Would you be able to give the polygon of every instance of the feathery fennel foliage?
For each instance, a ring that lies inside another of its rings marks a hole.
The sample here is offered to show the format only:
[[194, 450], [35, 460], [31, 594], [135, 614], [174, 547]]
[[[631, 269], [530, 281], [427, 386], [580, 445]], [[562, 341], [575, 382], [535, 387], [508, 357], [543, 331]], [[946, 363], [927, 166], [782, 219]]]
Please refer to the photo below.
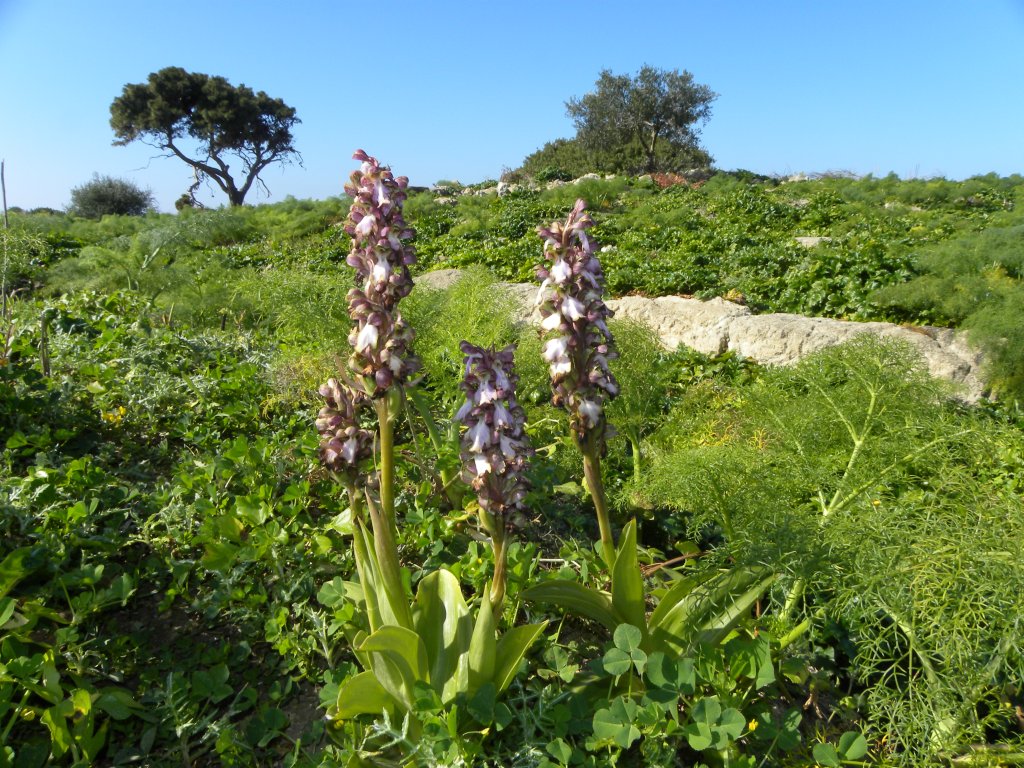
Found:
[[775, 611], [780, 636], [796, 627], [794, 637], [829, 616], [844, 628], [856, 649], [851, 674], [867, 688], [868, 719], [892, 753], [887, 759], [911, 764], [956, 754], [971, 743], [1008, 738], [1009, 700], [1024, 674], [1024, 576], [1016, 562], [1024, 537], [1024, 501], [1021, 494], [1023, 436], [951, 408], [909, 349], [865, 338], [810, 357], [793, 368], [769, 371], [721, 411], [722, 399], [693, 398], [650, 443], [656, 456], [641, 485], [646, 501], [684, 512], [696, 534], [718, 538], [717, 557], [767, 565], [783, 575]]
[[643, 465], [642, 439], [655, 429], [666, 407], [666, 391], [671, 369], [667, 363], [668, 356], [654, 333], [646, 326], [631, 321], [613, 320], [609, 327], [618, 345], [619, 357], [611, 363], [611, 369], [619, 383], [620, 393], [607, 407], [608, 419], [618, 436], [624, 439], [629, 446], [633, 468], [633, 477], [639, 480]]
[[479, 346], [500, 348], [516, 339], [514, 299], [498, 286], [495, 278], [486, 268], [474, 267], [465, 270], [456, 283], [444, 290], [436, 290], [420, 285], [403, 303], [403, 314], [416, 333], [413, 348], [420, 359], [429, 385], [437, 391], [443, 401], [451, 404], [456, 403], [463, 397], [458, 387], [463, 371], [463, 354], [458, 346], [462, 340], [469, 339]]
[[918, 254], [915, 265], [918, 276], [908, 282], [883, 288], [876, 293], [875, 300], [898, 318], [943, 325], [955, 325], [966, 329], [972, 342], [986, 352], [989, 378], [997, 394], [1024, 400], [1024, 297], [1024, 225], [990, 229], [932, 246]]

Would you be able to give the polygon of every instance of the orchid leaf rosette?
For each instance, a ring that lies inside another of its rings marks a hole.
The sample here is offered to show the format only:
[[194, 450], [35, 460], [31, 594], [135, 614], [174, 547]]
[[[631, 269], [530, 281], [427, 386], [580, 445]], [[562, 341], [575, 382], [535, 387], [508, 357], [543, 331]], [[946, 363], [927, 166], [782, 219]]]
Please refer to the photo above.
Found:
[[537, 301], [543, 331], [549, 334], [542, 353], [549, 366], [554, 405], [568, 410], [571, 432], [584, 457], [584, 473], [596, 510], [605, 558], [610, 567], [615, 557], [615, 549], [600, 470], [600, 459], [606, 451], [607, 424], [603, 405], [618, 394], [619, 386], [609, 368], [609, 361], [618, 357], [607, 322], [613, 313], [603, 301], [604, 279], [600, 263], [594, 252], [596, 246], [586, 232], [593, 224], [583, 200], [577, 200], [567, 219], [537, 230], [544, 241], [545, 264], [536, 273], [542, 282]]
[[463, 340], [461, 347], [465, 361], [464, 379], [460, 386], [467, 398], [454, 418], [467, 427], [461, 437], [461, 454], [463, 461], [463, 478], [476, 492], [483, 523], [491, 537], [494, 553], [495, 573], [491, 591], [491, 604], [499, 614], [506, 588], [506, 535], [508, 526], [523, 514], [528, 485], [526, 471], [533, 452], [525, 432], [525, 413], [515, 398], [514, 344], [500, 351], [484, 349]]
[[348, 339], [354, 350], [349, 365], [361, 378], [368, 394], [379, 398], [393, 385], [401, 386], [418, 367], [418, 363], [408, 350], [413, 338], [413, 330], [406, 325], [397, 309], [398, 301], [408, 295], [414, 285], [408, 267], [415, 262], [415, 251], [406, 241], [414, 236], [414, 231], [405, 224], [402, 213], [408, 181], [406, 177], [394, 177], [390, 170], [359, 149], [352, 157], [362, 164], [351, 176], [344, 192], [353, 199], [344, 229], [352, 238], [352, 247], [346, 262], [355, 268], [362, 285], [351, 290], [348, 295], [350, 317], [355, 323]]

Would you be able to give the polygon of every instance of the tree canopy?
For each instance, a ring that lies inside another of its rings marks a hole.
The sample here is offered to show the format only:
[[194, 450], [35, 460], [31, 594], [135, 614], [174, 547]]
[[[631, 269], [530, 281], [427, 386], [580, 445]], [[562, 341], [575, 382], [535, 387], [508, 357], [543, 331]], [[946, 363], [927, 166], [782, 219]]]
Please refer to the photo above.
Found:
[[[223, 77], [188, 72], [180, 67], [169, 67], [150, 74], [147, 83], [128, 84], [111, 105], [111, 125], [117, 138], [113, 144], [122, 146], [140, 140], [184, 161], [194, 169], [195, 181], [188, 193], [191, 198], [204, 180], [211, 180], [226, 193], [232, 206], [241, 205], [263, 169], [274, 162], [287, 162], [299, 156], [293, 145], [292, 127], [299, 123], [295, 109], [261, 91], [255, 92], [245, 85], [233, 86]], [[242, 163], [237, 183], [229, 163], [233, 156]]]
[[642, 162], [644, 171], [679, 170], [675, 167], [665, 167], [664, 163], [674, 164], [684, 157], [706, 155], [698, 144], [699, 126], [710, 117], [712, 102], [718, 97], [709, 87], [695, 82], [689, 71], [663, 70], [646, 65], [634, 77], [613, 74], [610, 70], [603, 70], [595, 84], [595, 91], [566, 102], [567, 115], [574, 120], [577, 131], [577, 139], [584, 148], [593, 153], [605, 153], [630, 149]]

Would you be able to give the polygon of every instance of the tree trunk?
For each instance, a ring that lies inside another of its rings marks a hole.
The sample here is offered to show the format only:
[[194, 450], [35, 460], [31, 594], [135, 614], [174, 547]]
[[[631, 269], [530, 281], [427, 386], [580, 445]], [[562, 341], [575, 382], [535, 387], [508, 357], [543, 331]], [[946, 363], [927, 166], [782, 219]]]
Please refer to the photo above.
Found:
[[656, 169], [656, 155], [655, 151], [657, 139], [657, 130], [652, 130], [651, 140], [649, 150], [646, 146], [647, 156], [647, 173], [653, 173]]

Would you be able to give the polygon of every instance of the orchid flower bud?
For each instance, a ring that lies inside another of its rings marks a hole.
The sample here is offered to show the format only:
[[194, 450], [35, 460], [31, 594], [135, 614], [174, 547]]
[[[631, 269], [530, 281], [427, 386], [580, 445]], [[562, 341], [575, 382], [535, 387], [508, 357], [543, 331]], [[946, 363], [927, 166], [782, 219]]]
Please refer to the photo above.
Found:
[[364, 403], [364, 395], [345, 383], [332, 378], [318, 390], [325, 402], [316, 419], [316, 427], [321, 436], [320, 451], [321, 462], [332, 472], [345, 476], [354, 483], [359, 474], [358, 463], [373, 456], [374, 435], [371, 431], [359, 428], [358, 412]]

